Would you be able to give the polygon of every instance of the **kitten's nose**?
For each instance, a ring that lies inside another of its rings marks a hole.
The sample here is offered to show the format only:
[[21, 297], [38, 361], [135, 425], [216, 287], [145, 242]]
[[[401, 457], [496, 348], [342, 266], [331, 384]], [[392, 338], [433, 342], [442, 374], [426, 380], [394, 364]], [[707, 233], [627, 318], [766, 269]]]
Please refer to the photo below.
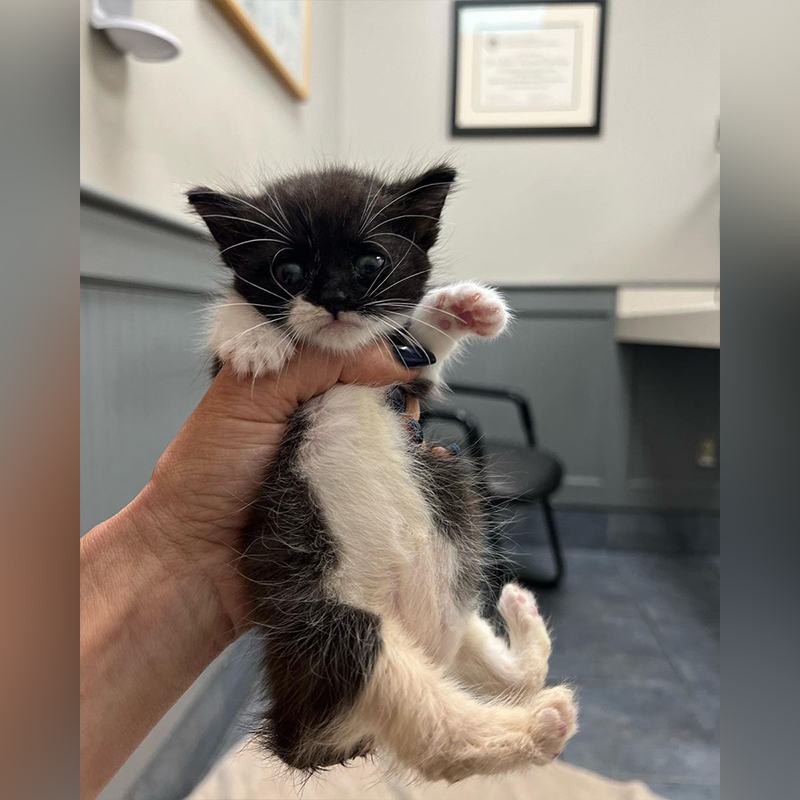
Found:
[[334, 319], [337, 319], [340, 312], [347, 309], [347, 294], [342, 289], [334, 289], [326, 292], [321, 299], [321, 305], [333, 315]]

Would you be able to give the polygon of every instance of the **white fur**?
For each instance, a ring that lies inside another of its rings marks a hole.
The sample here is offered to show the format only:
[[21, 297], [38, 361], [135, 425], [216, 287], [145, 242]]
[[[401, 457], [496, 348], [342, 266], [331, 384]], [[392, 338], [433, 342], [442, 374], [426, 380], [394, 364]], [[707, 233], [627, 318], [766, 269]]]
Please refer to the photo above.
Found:
[[[331, 587], [341, 600], [381, 616], [384, 645], [367, 688], [336, 740], [345, 750], [369, 733], [403, 765], [428, 778], [454, 781], [475, 773], [488, 774], [556, 758], [577, 724], [571, 690], [564, 687], [543, 690], [551, 642], [531, 595], [515, 586], [506, 587], [498, 606], [510, 632], [510, 648], [473, 609], [458, 608], [449, 590], [456, 557], [451, 545], [435, 531], [426, 499], [414, 480], [407, 436], [379, 389], [340, 384], [308, 404], [310, 430], [300, 450], [298, 466], [324, 511], [327, 526], [337, 543], [338, 565]], [[494, 290], [469, 282], [433, 290], [423, 299], [409, 328], [413, 338], [437, 356], [437, 364], [423, 372], [437, 382], [445, 363], [466, 335], [492, 338], [502, 332], [509, 318], [505, 302]], [[210, 342], [217, 356], [233, 363], [239, 373], [277, 371], [294, 350], [272, 325], [253, 327], [264, 319], [252, 307], [230, 306], [220, 310]], [[340, 315], [353, 326], [331, 327], [331, 314], [300, 299], [289, 309], [289, 325], [296, 336], [340, 352], [357, 349], [386, 330], [355, 315]]]
[[258, 376], [271, 372], [278, 372], [283, 365], [294, 353], [294, 342], [287, 334], [271, 323], [241, 296], [232, 290], [214, 315], [209, 335], [209, 348], [221, 361], [230, 363], [239, 376]]

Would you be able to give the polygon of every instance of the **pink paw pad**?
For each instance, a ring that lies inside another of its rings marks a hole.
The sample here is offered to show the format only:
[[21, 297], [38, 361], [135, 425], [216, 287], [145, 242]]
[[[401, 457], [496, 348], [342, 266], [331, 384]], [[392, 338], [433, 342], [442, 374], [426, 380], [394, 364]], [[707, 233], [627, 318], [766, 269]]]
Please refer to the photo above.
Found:
[[539, 616], [539, 611], [533, 595], [514, 586], [510, 585], [504, 589], [500, 604], [501, 608], [508, 616], [512, 617], [521, 622], [527, 619], [535, 618]]
[[500, 332], [504, 325], [503, 304], [495, 293], [489, 290], [470, 290], [466, 292], [444, 292], [436, 300], [435, 305], [442, 313], [435, 323], [443, 330], [449, 330], [455, 327], [465, 331], [471, 331], [480, 336], [492, 336]]
[[540, 614], [536, 603], [533, 597], [521, 591], [516, 591], [513, 597], [513, 599], [519, 612], [526, 613], [536, 617]]

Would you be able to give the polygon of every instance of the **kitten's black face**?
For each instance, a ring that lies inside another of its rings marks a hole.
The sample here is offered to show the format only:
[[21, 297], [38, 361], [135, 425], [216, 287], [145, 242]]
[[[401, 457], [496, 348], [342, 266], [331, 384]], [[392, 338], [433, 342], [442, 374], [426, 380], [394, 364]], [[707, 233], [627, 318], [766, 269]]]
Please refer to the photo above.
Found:
[[351, 350], [403, 326], [423, 295], [431, 271], [427, 253], [437, 240], [441, 210], [455, 177], [455, 171], [445, 164], [408, 180], [388, 182], [369, 174], [338, 168], [308, 173], [274, 183], [263, 194], [252, 196], [225, 194], [200, 187], [188, 193], [189, 201], [204, 220], [219, 245], [222, 258], [233, 273], [234, 289], [265, 317], [288, 329], [294, 336], [332, 350]]

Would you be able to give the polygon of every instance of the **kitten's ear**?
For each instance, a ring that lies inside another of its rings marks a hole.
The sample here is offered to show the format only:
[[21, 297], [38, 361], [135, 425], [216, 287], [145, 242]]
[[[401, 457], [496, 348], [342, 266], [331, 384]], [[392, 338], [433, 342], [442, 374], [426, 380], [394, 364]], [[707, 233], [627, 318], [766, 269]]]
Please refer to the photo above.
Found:
[[431, 168], [419, 175], [398, 185], [399, 196], [396, 206], [403, 209], [400, 213], [407, 216], [402, 220], [407, 230], [413, 234], [412, 238], [422, 249], [427, 250], [434, 245], [438, 236], [440, 217], [446, 200], [456, 178], [456, 170], [446, 163], [442, 163]]
[[[265, 225], [252, 218], [258, 216], [257, 210], [242, 198], [214, 191], [206, 187], [198, 187], [186, 192], [187, 199], [195, 211], [204, 221], [210, 232], [222, 250], [249, 239], [271, 236]], [[231, 256], [235, 256], [237, 250], [232, 250]], [[223, 253], [223, 257], [228, 260], [227, 253]]]

